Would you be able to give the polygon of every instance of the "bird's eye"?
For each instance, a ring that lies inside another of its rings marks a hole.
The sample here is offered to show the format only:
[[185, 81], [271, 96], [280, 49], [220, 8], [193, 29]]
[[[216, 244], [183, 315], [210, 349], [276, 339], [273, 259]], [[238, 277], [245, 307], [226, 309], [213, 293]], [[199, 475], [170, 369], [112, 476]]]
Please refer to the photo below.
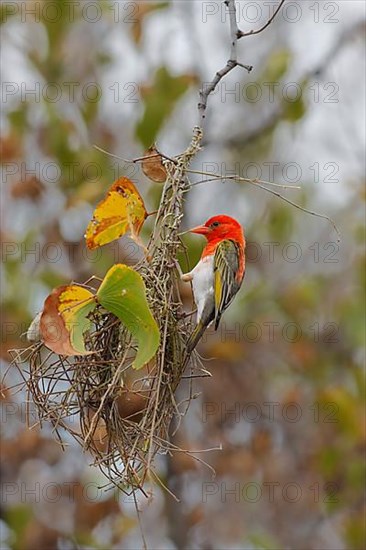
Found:
[[218, 227], [220, 224], [220, 222], [216, 221], [212, 223], [211, 226], [212, 227]]

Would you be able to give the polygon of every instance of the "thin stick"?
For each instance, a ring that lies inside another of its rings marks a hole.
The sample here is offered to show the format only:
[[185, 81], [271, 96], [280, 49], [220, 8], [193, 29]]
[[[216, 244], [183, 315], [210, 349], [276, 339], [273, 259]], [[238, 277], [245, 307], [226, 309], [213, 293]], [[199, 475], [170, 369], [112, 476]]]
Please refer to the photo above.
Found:
[[285, 0], [281, 0], [273, 14], [263, 26], [256, 30], [252, 30], [248, 32], [244, 32], [239, 29], [236, 18], [236, 0], [225, 0], [224, 2], [228, 9], [230, 21], [230, 30], [231, 44], [230, 57], [224, 67], [216, 73], [213, 79], [205, 88], [203, 87], [199, 92], [200, 100], [198, 104], [199, 120], [199, 124], [202, 128], [205, 118], [205, 113], [207, 106], [208, 96], [214, 91], [221, 80], [237, 66], [244, 68], [249, 74], [252, 70], [254, 66], [244, 64], [238, 61], [237, 56], [237, 44], [239, 39], [246, 36], [259, 34], [265, 30], [273, 21], [279, 12]]
[[236, 67], [239, 66], [247, 70], [249, 74], [253, 68], [251, 65], [244, 65], [237, 60], [237, 42], [241, 31], [239, 29], [236, 20], [236, 7], [235, 0], [225, 0], [225, 4], [229, 12], [230, 22], [230, 31], [231, 43], [230, 58], [228, 59], [226, 64], [221, 70], [217, 71], [213, 79], [207, 86], [203, 86], [199, 92], [200, 100], [198, 104], [199, 122], [200, 127], [202, 127], [205, 119], [205, 113], [207, 106], [208, 97], [216, 88], [219, 82], [230, 72]]
[[140, 534], [142, 539], [143, 546], [143, 550], [147, 550], [148, 549], [144, 533], [144, 531], [141, 518], [141, 514], [140, 509], [139, 509], [135, 490], [134, 492], [133, 490], [133, 496], [134, 504], [138, 521]]
[[266, 191], [276, 196], [289, 204], [302, 211], [309, 214], [326, 220], [330, 222], [338, 236], [337, 242], [341, 242], [341, 234], [332, 218], [327, 216], [305, 208], [285, 197], [279, 193], [269, 189], [259, 184], [256, 184], [261, 188]]
[[[341, 242], [341, 235], [334, 221], [329, 217], [325, 215], [312, 211], [301, 206], [287, 198], [277, 192], [267, 188], [262, 183], [271, 184], [271, 182], [267, 182], [260, 180], [253, 180], [242, 178], [239, 176], [224, 176], [224, 175], [220, 177], [223, 179], [230, 179], [240, 181], [244, 181], [254, 186], [259, 187], [264, 190], [279, 198], [298, 209], [304, 212], [319, 218], [325, 219], [330, 222], [336, 232], [338, 236], [337, 242]], [[217, 179], [217, 175], [213, 173], [197, 171], [193, 171], [187, 168], [187, 172], [191, 172], [212, 177]]]
[[264, 25], [260, 28], [256, 30], [253, 30], [246, 32], [239, 30], [237, 37], [239, 39], [243, 37], [248, 36], [259, 34], [265, 30], [273, 21], [277, 15], [285, 1], [286, 0], [281, 0], [281, 1], [276, 9], [274, 13], [266, 23], [265, 25]]
[[125, 159], [119, 156], [109, 152], [102, 148], [94, 144], [93, 147], [97, 150], [107, 155], [107, 156], [115, 158], [122, 161], [126, 163], [133, 163], [134, 161], [135, 160]]
[[155, 154], [138, 157], [134, 159], [126, 159], [119, 156], [115, 154], [111, 153], [100, 147], [94, 144], [93, 147], [106, 155], [120, 160], [126, 163], [135, 163], [150, 159], [163, 157], [163, 158], [168, 160], [175, 164], [177, 163], [177, 159], [175, 158], [170, 157], [164, 154], [159, 152]]
[[190, 186], [191, 187], [198, 185], [202, 183], [213, 181], [220, 179], [225, 180], [230, 180], [241, 181], [253, 184], [257, 184], [259, 183], [269, 185], [286, 189], [301, 189], [301, 187], [297, 186], [282, 184], [277, 183], [259, 179], [255, 179], [245, 178], [240, 176], [234, 175], [222, 175], [224, 174], [216, 175], [210, 173], [188, 169], [187, 172], [203, 175], [213, 176], [209, 179], [201, 180], [200, 181], [191, 183]]

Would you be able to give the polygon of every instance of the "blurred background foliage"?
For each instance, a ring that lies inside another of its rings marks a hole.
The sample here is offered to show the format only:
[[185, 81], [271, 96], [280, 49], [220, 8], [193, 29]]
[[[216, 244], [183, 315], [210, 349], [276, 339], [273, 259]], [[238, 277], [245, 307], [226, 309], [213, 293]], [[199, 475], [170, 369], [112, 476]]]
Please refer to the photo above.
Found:
[[[364, 7], [358, 2], [301, 2], [301, 17], [294, 23], [280, 15], [264, 34], [243, 39], [239, 48], [241, 60], [256, 67], [251, 75], [236, 69], [209, 100], [204, 148], [193, 168], [199, 170], [232, 173], [303, 186], [301, 190], [283, 193], [305, 207], [331, 215], [343, 236], [340, 244], [329, 223], [305, 214], [259, 189], [229, 181], [204, 183], [193, 187], [187, 198], [183, 230], [219, 212], [235, 216], [244, 224], [248, 244], [246, 277], [243, 288], [216, 334], [209, 330], [200, 348], [212, 377], [196, 381], [196, 397], [175, 438], [181, 447], [192, 450], [214, 449], [197, 454], [217, 471], [214, 481], [210, 469], [181, 454], [160, 457], [156, 465], [170, 489], [181, 501], [152, 486], [152, 500], [141, 498], [142, 524], [149, 548], [360, 549], [366, 547], [364, 505], [365, 389], [363, 363], [365, 321], [364, 192]], [[162, 187], [147, 180], [138, 166], [103, 154], [94, 145], [127, 159], [139, 156], [154, 140], [165, 154], [177, 154], [186, 146], [197, 118], [196, 107], [199, 82], [208, 82], [225, 61], [228, 49], [228, 23], [222, 3], [188, 2], [59, 2], [29, 1], [25, 3], [1, 2], [3, 104], [2, 109], [2, 329], [1, 352], [3, 373], [9, 366], [8, 349], [25, 345], [24, 332], [53, 286], [102, 274], [116, 261], [133, 264], [141, 253], [128, 238], [92, 253], [86, 250], [83, 235], [97, 200], [118, 176], [126, 175], [135, 182], [151, 210], [157, 207]], [[26, 428], [26, 396], [4, 386], [2, 393], [2, 475], [1, 527], [2, 547], [16, 550], [86, 548], [140, 548], [142, 543], [133, 500], [100, 488], [105, 483], [98, 471], [89, 466], [90, 458], [71, 442], [64, 453], [48, 427]], [[241, 28], [256, 28], [268, 18], [264, 7], [257, 22], [249, 19], [248, 2], [238, 2]], [[191, 267], [197, 261], [203, 244], [198, 237], [185, 238]], [[12, 368], [5, 382], [9, 387], [19, 381]], [[188, 308], [192, 306], [190, 286], [183, 289]], [[148, 219], [141, 236], [147, 240], [152, 224]]]

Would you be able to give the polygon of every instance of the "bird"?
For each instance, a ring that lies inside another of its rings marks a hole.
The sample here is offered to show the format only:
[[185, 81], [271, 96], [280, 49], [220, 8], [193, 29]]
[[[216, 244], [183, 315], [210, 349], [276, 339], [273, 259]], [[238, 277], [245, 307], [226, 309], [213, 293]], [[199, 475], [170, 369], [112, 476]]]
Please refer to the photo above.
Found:
[[214, 322], [215, 331], [218, 328], [222, 314], [230, 305], [241, 286], [245, 273], [245, 251], [246, 243], [243, 229], [238, 221], [228, 215], [217, 215], [210, 218], [202, 225], [192, 228], [188, 232], [205, 236], [207, 243], [202, 252], [201, 258], [197, 264], [190, 272], [180, 274], [183, 282], [192, 282], [194, 300], [197, 307], [197, 324], [187, 342], [186, 350], [189, 355], [196, 346], [208, 326]]

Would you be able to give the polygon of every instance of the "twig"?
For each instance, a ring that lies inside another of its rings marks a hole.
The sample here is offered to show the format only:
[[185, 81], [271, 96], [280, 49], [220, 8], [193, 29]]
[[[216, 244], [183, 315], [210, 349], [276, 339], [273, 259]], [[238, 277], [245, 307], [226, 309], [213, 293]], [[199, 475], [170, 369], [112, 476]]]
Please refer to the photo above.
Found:
[[211, 82], [207, 86], [203, 86], [199, 92], [200, 100], [198, 104], [199, 122], [199, 126], [203, 127], [208, 98], [211, 93], [215, 90], [217, 85], [223, 78], [226, 75], [236, 67], [239, 66], [245, 69], [250, 73], [253, 68], [251, 65], [244, 65], [237, 60], [237, 43], [240, 31], [237, 24], [236, 17], [236, 9], [235, 0], [225, 0], [225, 4], [228, 8], [230, 20], [230, 30], [231, 44], [230, 57], [224, 67], [218, 71]]
[[229, 12], [231, 45], [230, 56], [226, 64], [222, 69], [218, 71], [212, 80], [207, 86], [203, 86], [199, 92], [200, 100], [198, 104], [199, 122], [200, 127], [202, 127], [205, 119], [205, 113], [207, 106], [208, 96], [214, 91], [221, 80], [237, 66], [244, 68], [249, 74], [252, 70], [254, 66], [244, 64], [238, 61], [237, 56], [237, 46], [238, 40], [246, 36], [255, 35], [264, 31], [273, 21], [279, 12], [285, 0], [281, 0], [273, 14], [263, 26], [256, 30], [252, 30], [248, 32], [244, 32], [239, 29], [236, 18], [236, 7], [235, 0], [225, 0], [224, 2]]
[[255, 178], [255, 179], [246, 178], [236, 175], [229, 175], [219, 174], [215, 175], [214, 173], [207, 172], [195, 170], [187, 169], [187, 172], [202, 175], [207, 175], [211, 178], [191, 183], [190, 187], [203, 183], [220, 179], [223, 180], [229, 180], [240, 181], [252, 184], [260, 184], [271, 185], [276, 187], [280, 187], [284, 189], [301, 189], [301, 186], [296, 186], [281, 184]]
[[175, 164], [178, 163], [177, 158], [173, 158], [159, 152], [155, 154], [142, 156], [143, 157], [139, 157], [132, 159], [126, 159], [115, 154], [111, 153], [104, 149], [94, 144], [93, 147], [97, 150], [107, 155], [108, 156], [115, 158], [122, 161], [126, 163], [133, 163], [142, 162], [145, 160], [147, 160], [155, 158], [161, 158], [161, 157]]
[[317, 213], [301, 206], [287, 198], [277, 192], [267, 188], [260, 184], [257, 184], [260, 188], [276, 196], [289, 204], [302, 211], [309, 214], [326, 220], [330, 222], [338, 236], [337, 242], [341, 242], [341, 235], [335, 222], [329, 217], [325, 215]]
[[[320, 62], [312, 68], [304, 73], [298, 80], [300, 82], [308, 82], [321, 77], [328, 70], [332, 63], [344, 46], [345, 46], [352, 40], [365, 33], [365, 21], [360, 21], [343, 31]], [[265, 135], [273, 130], [284, 115], [285, 102], [280, 101], [274, 103], [272, 112], [267, 116], [265, 120], [260, 120], [260, 124], [249, 133], [240, 133], [231, 138], [223, 140], [221, 135], [220, 143], [220, 147], [224, 146], [230, 149], [237, 148], [243, 149], [258, 140], [261, 136]], [[205, 145], [213, 145], [217, 142], [211, 138], [205, 141]]]
[[285, 1], [286, 0], [281, 0], [278, 6], [271, 17], [270, 18], [266, 23], [266, 24], [256, 30], [253, 30], [246, 32], [239, 30], [237, 35], [238, 39], [242, 38], [242, 37], [254, 35], [259, 34], [265, 30], [273, 21], [277, 15]]
[[339, 230], [334, 221], [329, 217], [325, 215], [312, 211], [301, 206], [287, 198], [277, 192], [267, 188], [262, 184], [271, 184], [271, 182], [267, 182], [260, 180], [253, 180], [234, 175], [226, 176], [225, 175], [219, 176], [216, 174], [208, 172], [204, 172], [187, 169], [187, 172], [195, 173], [212, 177], [215, 179], [229, 179], [237, 181], [244, 181], [252, 185], [260, 188], [283, 200], [289, 204], [302, 211], [309, 214], [320, 218], [325, 219], [330, 222], [336, 232], [338, 236], [338, 243], [341, 239], [341, 235]]
[[[257, 183], [261, 183], [266, 184], [285, 189], [301, 189], [301, 187], [299, 186], [291, 186], [280, 184], [279, 184], [272, 182], [268, 182], [264, 180], [250, 180], [250, 182], [254, 184]], [[190, 188], [195, 187], [195, 186], [214, 181], [216, 181], [219, 179], [225, 180], [228, 179], [234, 179], [232, 178], [226, 178], [228, 177], [219, 178], [215, 177], [217, 178], [209, 178], [196, 181], [190, 184]], [[247, 178], [242, 178], [242, 180], [247, 182]]]

